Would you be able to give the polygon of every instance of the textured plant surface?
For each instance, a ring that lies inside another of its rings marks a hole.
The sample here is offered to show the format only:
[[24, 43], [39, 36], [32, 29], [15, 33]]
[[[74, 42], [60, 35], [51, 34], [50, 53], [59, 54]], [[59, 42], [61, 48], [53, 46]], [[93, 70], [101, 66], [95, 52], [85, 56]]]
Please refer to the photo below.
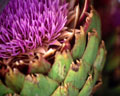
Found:
[[0, 33], [1, 31], [0, 38], [0, 43], [1, 41], [0, 48], [0, 57], [5, 58], [12, 56], [15, 56], [21, 53], [25, 53], [26, 51], [35, 49], [40, 46], [50, 45], [53, 42], [55, 42], [55, 39], [61, 34], [60, 32], [63, 28], [67, 20], [67, 4], [65, 3], [61, 5], [59, 0], [27, 0], [23, 1], [17, 0], [11, 0], [0, 16]]
[[16, 95], [25, 96], [89, 96], [94, 93], [97, 88], [102, 82], [100, 76], [99, 76], [103, 68], [105, 60], [106, 55], [106, 51], [104, 43], [101, 39], [101, 26], [99, 17], [97, 13], [92, 6], [90, 8], [91, 2], [88, 0], [82, 0], [78, 1], [70, 0], [67, 1], [63, 0], [27, 0], [23, 1], [19, 0], [11, 0], [3, 11], [0, 15], [0, 96], [18, 96]]

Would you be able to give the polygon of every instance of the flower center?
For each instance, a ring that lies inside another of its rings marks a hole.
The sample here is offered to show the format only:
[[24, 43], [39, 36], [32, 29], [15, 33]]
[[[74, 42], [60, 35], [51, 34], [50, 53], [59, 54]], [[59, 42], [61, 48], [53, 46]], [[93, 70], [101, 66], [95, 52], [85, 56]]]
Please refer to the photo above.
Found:
[[55, 41], [61, 34], [61, 32], [60, 32], [63, 28], [64, 27], [67, 20], [67, 5], [64, 1], [64, 3], [59, 0], [17, 0], [10, 0], [9, 4], [6, 7], [0, 15], [0, 58], [8, 58], [11, 56], [15, 56], [21, 53], [24, 53], [30, 50], [32, 50], [45, 45], [48, 45]]

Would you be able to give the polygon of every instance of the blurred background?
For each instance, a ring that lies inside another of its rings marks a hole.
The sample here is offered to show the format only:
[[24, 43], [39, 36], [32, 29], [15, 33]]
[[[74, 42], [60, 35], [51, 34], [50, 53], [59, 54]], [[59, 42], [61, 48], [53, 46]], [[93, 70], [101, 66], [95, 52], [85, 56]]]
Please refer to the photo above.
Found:
[[[95, 96], [120, 96], [120, 0], [93, 0], [94, 4], [93, 2], [95, 8], [98, 12], [101, 18], [102, 26], [102, 39], [105, 41], [107, 50], [107, 58], [102, 76], [103, 79], [102, 80], [103, 84], [101, 86], [94, 95]], [[0, 13], [4, 7], [8, 2], [10, 0], [0, 0]]]
[[105, 41], [107, 50], [107, 58], [103, 72], [102, 76], [103, 80], [103, 82], [102, 86], [98, 89], [96, 94], [94, 95], [97, 96], [120, 96], [120, 0], [94, 0], [94, 6], [100, 15], [102, 24], [102, 39]]

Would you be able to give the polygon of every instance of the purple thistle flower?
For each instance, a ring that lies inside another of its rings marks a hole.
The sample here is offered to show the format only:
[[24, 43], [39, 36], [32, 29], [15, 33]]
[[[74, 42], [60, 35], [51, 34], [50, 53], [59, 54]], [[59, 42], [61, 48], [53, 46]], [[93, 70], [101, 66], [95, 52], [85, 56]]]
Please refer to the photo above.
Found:
[[64, 27], [67, 20], [67, 5], [64, 1], [64, 3], [59, 0], [10, 0], [9, 4], [6, 7], [0, 15], [0, 58], [8, 58], [11, 56], [15, 56], [21, 53], [24, 53], [28, 51], [46, 45], [44, 44], [48, 45], [52, 42], [55, 41], [56, 38], [61, 35], [61, 32], [60, 32], [63, 28]]

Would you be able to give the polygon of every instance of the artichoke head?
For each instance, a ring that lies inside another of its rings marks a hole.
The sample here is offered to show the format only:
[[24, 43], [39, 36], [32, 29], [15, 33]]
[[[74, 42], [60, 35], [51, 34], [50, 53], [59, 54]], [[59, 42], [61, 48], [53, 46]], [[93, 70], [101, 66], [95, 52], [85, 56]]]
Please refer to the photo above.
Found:
[[104, 66], [104, 64], [106, 56], [106, 52], [105, 45], [103, 40], [101, 40], [101, 28], [100, 17], [91, 5], [91, 2], [88, 0], [69, 0], [67, 1], [68, 5], [68, 8], [67, 21], [65, 25], [62, 29], [61, 31], [61, 35], [57, 37], [56, 41], [49, 44], [41, 47], [37, 47], [37, 48], [28, 52], [18, 54], [17, 56], [12, 56], [8, 58], [0, 58], [0, 96], [89, 96], [94, 93], [97, 88], [98, 84], [99, 86], [102, 81], [101, 82], [101, 77], [100, 75]]

